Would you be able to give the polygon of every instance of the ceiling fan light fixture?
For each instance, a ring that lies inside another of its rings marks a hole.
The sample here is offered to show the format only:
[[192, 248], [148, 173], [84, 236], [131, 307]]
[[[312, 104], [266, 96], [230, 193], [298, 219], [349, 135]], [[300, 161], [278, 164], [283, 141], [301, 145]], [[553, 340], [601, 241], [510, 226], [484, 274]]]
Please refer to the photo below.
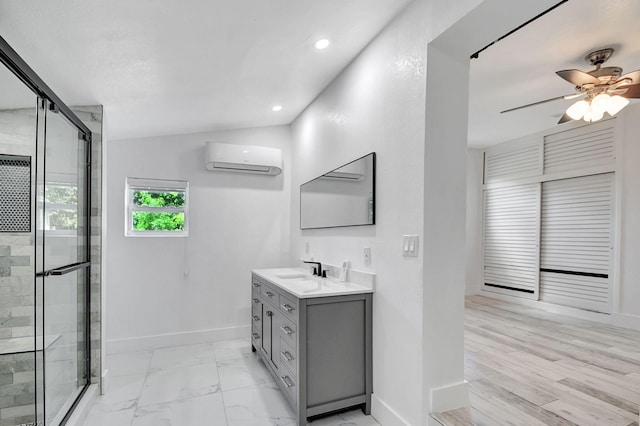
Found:
[[595, 96], [591, 102], [591, 107], [594, 112], [601, 112], [603, 113], [608, 110], [611, 104], [611, 96], [605, 93], [601, 93]]
[[585, 113], [582, 119], [586, 122], [594, 122], [598, 121], [603, 118], [604, 114], [604, 111], [595, 110], [590, 106]]
[[566, 110], [566, 114], [574, 120], [580, 120], [590, 108], [590, 106], [588, 102], [584, 100], [579, 101], [574, 103]]
[[609, 106], [608, 104], [607, 112], [612, 116], [616, 114], [631, 102], [628, 99], [618, 95], [610, 96]]

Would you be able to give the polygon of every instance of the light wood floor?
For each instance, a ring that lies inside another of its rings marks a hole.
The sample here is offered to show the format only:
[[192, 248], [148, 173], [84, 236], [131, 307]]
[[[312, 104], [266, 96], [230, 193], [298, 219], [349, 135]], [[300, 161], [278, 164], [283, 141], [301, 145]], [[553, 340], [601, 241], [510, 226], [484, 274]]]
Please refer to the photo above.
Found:
[[638, 425], [640, 397], [640, 332], [576, 319], [524, 306], [480, 296], [467, 297], [465, 316], [465, 378], [469, 383], [470, 407], [437, 414], [433, 417], [446, 426], [461, 425], [591, 425], [598, 426], [621, 425]]

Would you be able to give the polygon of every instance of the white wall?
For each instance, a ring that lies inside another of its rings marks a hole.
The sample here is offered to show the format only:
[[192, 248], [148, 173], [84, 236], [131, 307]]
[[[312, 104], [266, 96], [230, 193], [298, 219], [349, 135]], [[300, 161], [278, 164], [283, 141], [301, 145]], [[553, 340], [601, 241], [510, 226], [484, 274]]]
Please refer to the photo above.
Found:
[[622, 186], [621, 191], [622, 203], [620, 236], [621, 240], [619, 245], [621, 253], [620, 266], [620, 312], [625, 315], [636, 317], [636, 323], [640, 325], [640, 264], [637, 259], [640, 252], [640, 174], [640, 138], [640, 104], [636, 103], [627, 107], [619, 116], [623, 121], [622, 132], [623, 136], [622, 155]]
[[483, 151], [476, 149], [467, 149], [467, 188], [466, 211], [466, 259], [465, 292], [468, 296], [479, 293], [481, 287], [483, 270], [482, 255], [482, 207], [483, 203], [482, 194], [484, 159]]
[[[619, 302], [614, 308], [614, 315], [589, 314], [587, 318], [605, 321], [636, 328], [640, 327], [640, 266], [636, 260], [637, 255], [640, 251], [640, 193], [640, 167], [640, 145], [637, 138], [640, 133], [640, 103], [626, 107], [617, 117], [617, 129], [622, 155], [618, 163], [618, 177], [616, 181], [621, 187], [618, 191], [621, 207], [618, 237], [621, 240], [615, 243], [618, 250], [619, 270], [618, 277], [614, 277], [614, 284]], [[470, 161], [468, 171], [468, 200], [479, 199], [479, 203], [473, 204], [468, 201], [467, 254], [467, 293], [476, 294], [480, 292], [481, 269], [477, 269], [482, 263], [481, 231], [482, 227], [482, 207], [481, 192], [482, 184], [481, 159], [476, 158], [475, 165]], [[544, 135], [556, 132], [558, 128], [553, 128], [506, 143], [520, 143], [542, 138]], [[561, 312], [582, 316], [580, 311], [568, 309]], [[545, 308], [550, 308], [545, 304]]]
[[[141, 347], [151, 347], [199, 340], [205, 338], [231, 338], [236, 335], [248, 336], [250, 313], [250, 270], [254, 268], [283, 266], [289, 259], [290, 196], [291, 192], [290, 129], [285, 126], [210, 133], [158, 137], [143, 139], [109, 141], [107, 155], [108, 218], [108, 252], [106, 301], [111, 308], [107, 312], [107, 350], [111, 352]], [[124, 187], [126, 177], [186, 180], [190, 182], [190, 236], [185, 238], [124, 237]], [[284, 161], [283, 173], [277, 177], [270, 176], [206, 171], [204, 167], [205, 140], [282, 148]]]

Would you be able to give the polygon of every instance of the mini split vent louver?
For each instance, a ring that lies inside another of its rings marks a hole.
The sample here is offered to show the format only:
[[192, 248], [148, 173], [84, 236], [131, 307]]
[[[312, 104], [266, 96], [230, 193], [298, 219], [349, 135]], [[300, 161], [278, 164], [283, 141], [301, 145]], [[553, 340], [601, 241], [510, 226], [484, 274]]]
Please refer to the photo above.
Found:
[[271, 175], [273, 176], [278, 175], [282, 172], [282, 153], [280, 149], [259, 146], [239, 145], [215, 142], [206, 142], [206, 154], [205, 165], [207, 170], [212, 171], [217, 171], [238, 172]]

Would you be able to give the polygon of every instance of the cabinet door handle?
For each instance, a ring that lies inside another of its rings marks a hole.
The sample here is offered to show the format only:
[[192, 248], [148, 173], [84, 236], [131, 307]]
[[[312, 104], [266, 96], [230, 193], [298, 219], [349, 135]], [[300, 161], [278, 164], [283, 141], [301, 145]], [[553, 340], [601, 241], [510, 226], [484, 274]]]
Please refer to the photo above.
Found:
[[268, 311], [265, 312], [266, 315], [270, 317], [273, 315], [273, 312], [268, 310]]
[[260, 335], [258, 333], [254, 333], [252, 334], [254, 339], [257, 340], [261, 339], [260, 338]]
[[274, 294], [272, 292], [268, 291], [264, 293], [269, 297], [272, 297]]
[[253, 319], [255, 322], [259, 322], [260, 321], [260, 317], [256, 315], [255, 316], [254, 314]]
[[293, 383], [290, 380], [289, 376], [281, 376], [280, 378], [284, 385], [288, 388], [293, 387]]
[[280, 354], [285, 358], [287, 362], [289, 362], [293, 361], [293, 357], [291, 355], [288, 351], [284, 351]]
[[289, 335], [293, 334], [293, 330], [289, 327], [285, 325], [281, 327], [281, 330], [287, 334], [288, 335]]
[[257, 288], [260, 287], [260, 284], [256, 283], [253, 283], [253, 287]]
[[287, 311], [290, 312], [294, 309], [293, 308], [291, 305], [287, 304], [282, 304], [281, 307]]
[[261, 301], [259, 299], [255, 298], [253, 300], [254, 303], [258, 303]]

